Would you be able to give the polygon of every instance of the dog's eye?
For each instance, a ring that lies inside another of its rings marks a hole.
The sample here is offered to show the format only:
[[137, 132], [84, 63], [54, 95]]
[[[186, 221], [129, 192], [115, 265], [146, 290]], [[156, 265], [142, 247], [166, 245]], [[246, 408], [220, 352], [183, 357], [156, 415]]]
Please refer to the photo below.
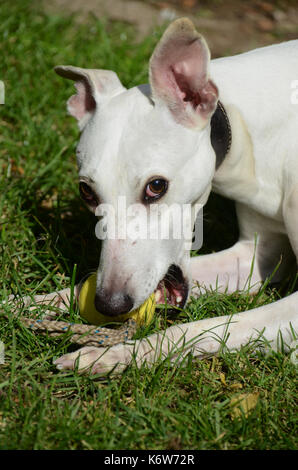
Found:
[[89, 205], [93, 206], [97, 206], [98, 204], [98, 199], [95, 193], [94, 192], [87, 183], [83, 182], [80, 182], [79, 184], [79, 188], [80, 194], [83, 200]]
[[144, 200], [148, 201], [153, 200], [160, 198], [167, 191], [168, 183], [166, 180], [160, 178], [156, 178], [148, 183], [145, 188]]

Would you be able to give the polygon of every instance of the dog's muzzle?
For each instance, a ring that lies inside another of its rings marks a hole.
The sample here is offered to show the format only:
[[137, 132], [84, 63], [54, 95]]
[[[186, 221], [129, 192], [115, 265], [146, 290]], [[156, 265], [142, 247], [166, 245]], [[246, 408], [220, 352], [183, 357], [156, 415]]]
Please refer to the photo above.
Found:
[[96, 310], [104, 315], [113, 317], [127, 313], [133, 308], [134, 302], [130, 295], [121, 292], [111, 293], [107, 291], [101, 291], [98, 293], [96, 293], [94, 302]]

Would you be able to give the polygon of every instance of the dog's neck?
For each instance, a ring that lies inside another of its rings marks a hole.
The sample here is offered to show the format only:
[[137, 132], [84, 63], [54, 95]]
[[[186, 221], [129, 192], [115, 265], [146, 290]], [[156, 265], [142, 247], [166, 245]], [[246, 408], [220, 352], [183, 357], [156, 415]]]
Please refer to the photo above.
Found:
[[256, 178], [254, 151], [251, 137], [241, 113], [238, 108], [230, 104], [224, 108], [221, 103], [222, 108], [220, 111], [216, 110], [213, 125], [213, 127], [211, 122], [211, 136], [213, 136], [212, 144], [216, 155], [216, 170], [212, 182], [212, 191], [239, 202], [248, 204], [252, 197], [258, 190], [258, 182]]
[[232, 140], [232, 136], [231, 127], [227, 114], [224, 107], [220, 101], [218, 101], [216, 110], [211, 119], [211, 133], [210, 135], [211, 143], [216, 155], [216, 171], [222, 163], [230, 149]]

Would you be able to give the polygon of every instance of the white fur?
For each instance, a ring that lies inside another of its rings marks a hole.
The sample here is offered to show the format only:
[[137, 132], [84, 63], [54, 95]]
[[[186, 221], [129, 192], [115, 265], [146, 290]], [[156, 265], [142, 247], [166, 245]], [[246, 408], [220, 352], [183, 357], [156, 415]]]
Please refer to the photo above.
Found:
[[[277, 264], [282, 261], [274, 279], [279, 281], [298, 260], [298, 152], [295, 144], [298, 126], [298, 108], [290, 100], [291, 82], [298, 75], [298, 40], [263, 48], [244, 54], [212, 61], [209, 70], [210, 78], [219, 90], [219, 98], [224, 105], [230, 120], [233, 138], [231, 150], [220, 168], [215, 173], [215, 155], [210, 142], [210, 115], [202, 129], [202, 118], [198, 127], [189, 117], [191, 105], [187, 104], [187, 119], [181, 118], [181, 102], [177, 104], [177, 93], [166, 97], [164, 89], [159, 93], [153, 89], [153, 96], [159, 97], [154, 104], [149, 87], [136, 87], [129, 90], [117, 87], [117, 93], [100, 102], [92, 114], [87, 117], [78, 147], [79, 176], [92, 179], [101, 201], [116, 205], [118, 195], [126, 195], [128, 203], [138, 202], [147, 179], [155, 175], [161, 175], [171, 181], [162, 203], [205, 203], [211, 189], [236, 200], [240, 231], [240, 240], [235, 246], [223, 252], [190, 259], [181, 241], [172, 240], [155, 242], [140, 240], [134, 244], [129, 240], [109, 240], [104, 242], [98, 273], [97, 285], [105, 287], [113, 283], [121, 289], [125, 286], [134, 299], [134, 308], [140, 305], [156, 287], [165, 274], [170, 264], [179, 264], [185, 276], [194, 284], [194, 291], [198, 296], [202, 288], [209, 287], [232, 291], [249, 287], [252, 292], [272, 273]], [[119, 372], [130, 363], [134, 354], [137, 366], [146, 361], [151, 365], [157, 358], [180, 352], [183, 356], [190, 351], [199, 356], [216, 352], [221, 348], [220, 340], [227, 338], [226, 347], [234, 349], [260, 336], [273, 346], [277, 346], [278, 336], [281, 332], [285, 344], [291, 343], [293, 330], [298, 328], [298, 292], [273, 304], [236, 315], [216, 318], [176, 326], [130, 345], [118, 345], [110, 349], [84, 348], [60, 358], [55, 362], [60, 369], [74, 368], [78, 359], [79, 370], [92, 369], [93, 373]], [[162, 48], [179, 33], [179, 38], [197, 37], [188, 20], [178, 20], [161, 41]], [[208, 77], [209, 64], [205, 64], [207, 73], [201, 75]], [[186, 66], [177, 65], [177, 69], [188, 70]], [[203, 49], [206, 43], [200, 39]], [[204, 57], [209, 57], [204, 49]]]

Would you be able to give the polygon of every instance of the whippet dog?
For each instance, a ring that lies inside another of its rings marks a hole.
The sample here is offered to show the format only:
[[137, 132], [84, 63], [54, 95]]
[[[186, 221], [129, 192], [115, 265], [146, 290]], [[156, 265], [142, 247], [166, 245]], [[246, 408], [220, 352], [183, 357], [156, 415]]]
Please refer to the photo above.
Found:
[[[154, 292], [159, 303], [166, 302], [182, 309], [191, 295], [199, 295], [204, 287], [229, 292], [246, 288], [250, 279], [250, 293], [260, 288], [260, 283], [271, 275], [273, 282], [281, 281], [298, 260], [298, 105], [291, 98], [293, 80], [298, 79], [298, 40], [258, 49], [238, 55], [210, 61], [210, 53], [206, 42], [188, 19], [182, 18], [175, 21], [168, 27], [154, 51], [149, 64], [149, 84], [126, 89], [113, 71], [60, 66], [55, 69], [58, 74], [75, 82], [76, 94], [68, 99], [68, 112], [77, 119], [81, 134], [77, 150], [81, 196], [93, 212], [103, 204], [109, 204], [116, 209], [118, 199], [124, 195], [128, 204], [140, 204], [146, 211], [161, 204], [197, 207], [206, 203], [211, 190], [235, 200], [240, 232], [240, 240], [229, 249], [213, 254], [191, 257], [183, 239], [157, 239], [108, 238], [103, 241], [97, 274], [97, 284], [94, 302], [97, 309], [110, 317], [131, 311], [139, 306]], [[171, 357], [173, 361], [190, 353], [198, 357], [218, 353], [224, 341], [226, 349], [234, 350], [254, 340], [255, 348], [262, 343], [278, 348], [280, 337], [285, 348], [290, 344], [298, 327], [298, 292], [276, 302], [241, 313], [176, 325], [141, 340], [106, 348], [84, 347], [55, 361], [58, 369], [75, 369], [95, 373], [120, 372], [132, 362], [137, 366], [154, 363], [158, 358]], [[40, 297], [36, 300], [68, 306], [70, 289]], [[192, 222], [197, 217], [193, 209]]]

